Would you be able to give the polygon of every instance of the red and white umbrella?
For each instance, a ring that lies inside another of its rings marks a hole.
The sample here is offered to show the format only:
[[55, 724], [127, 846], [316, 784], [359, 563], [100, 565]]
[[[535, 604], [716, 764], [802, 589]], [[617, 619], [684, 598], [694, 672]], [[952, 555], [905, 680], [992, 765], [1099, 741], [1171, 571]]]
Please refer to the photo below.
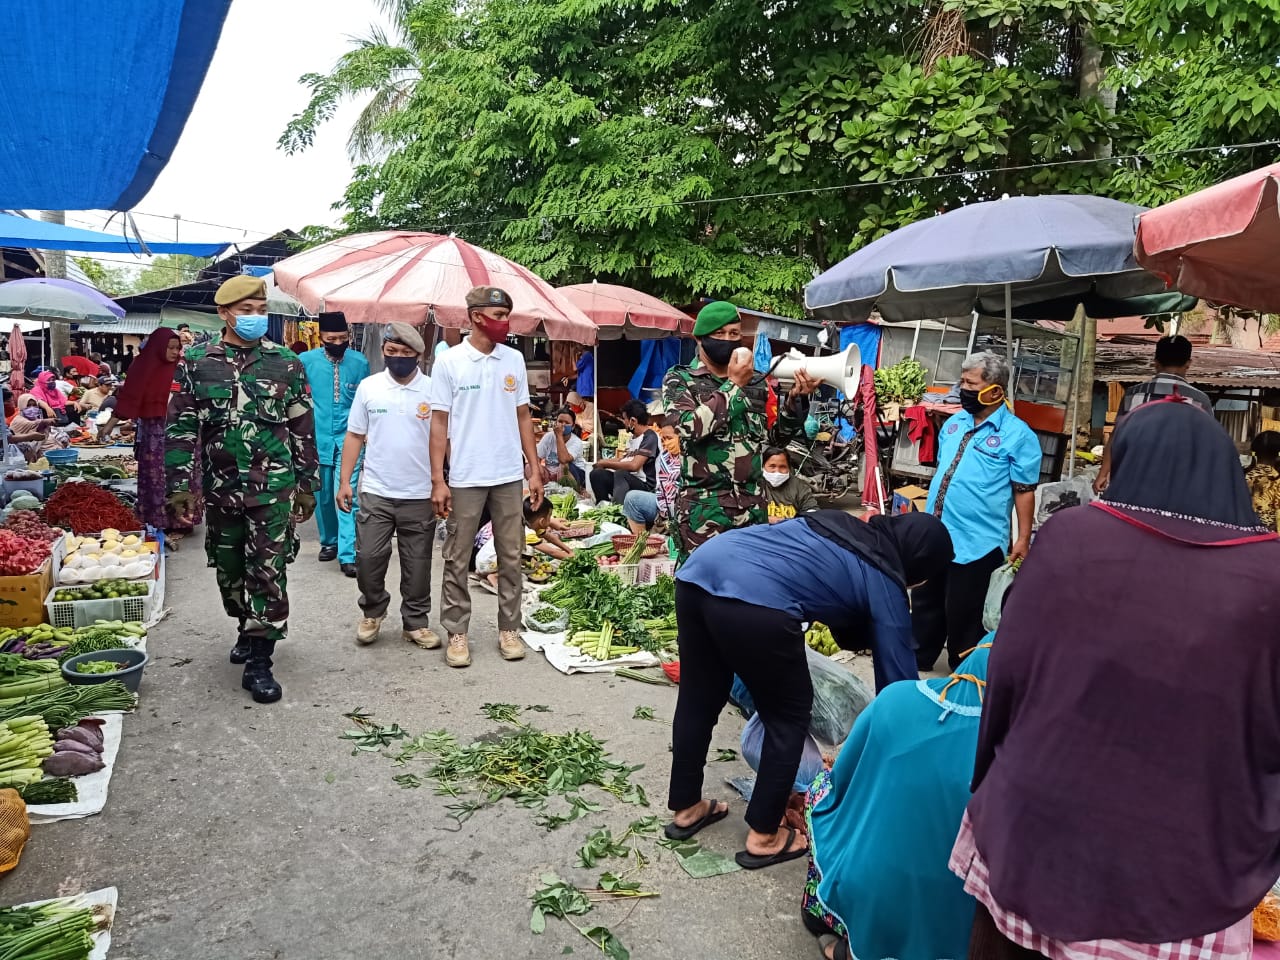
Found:
[[7, 345], [11, 366], [10, 387], [15, 397], [24, 392], [26, 387], [24, 369], [28, 354], [24, 338], [19, 324], [15, 323]]
[[1275, 267], [1280, 249], [1280, 164], [1273, 164], [1189, 195], [1139, 215], [1134, 249], [1138, 263], [1183, 293], [1204, 298], [1216, 304], [1228, 304], [1269, 312], [1280, 312], [1280, 276]]
[[456, 237], [417, 232], [386, 231], [342, 237], [302, 252], [277, 263], [273, 268], [278, 289], [296, 298], [309, 312], [342, 311], [351, 323], [403, 322], [415, 325], [433, 322], [441, 326], [463, 329], [468, 325], [465, 297], [470, 288], [487, 284], [503, 288], [513, 300], [511, 332], [518, 335], [543, 334], [551, 339], [593, 344], [597, 336], [595, 325], [580, 310], [529, 269]]
[[593, 282], [559, 287], [559, 291], [580, 309], [600, 328], [599, 335], [601, 339], [652, 339], [679, 334], [691, 335], [695, 320], [676, 308], [646, 293], [625, 286]]

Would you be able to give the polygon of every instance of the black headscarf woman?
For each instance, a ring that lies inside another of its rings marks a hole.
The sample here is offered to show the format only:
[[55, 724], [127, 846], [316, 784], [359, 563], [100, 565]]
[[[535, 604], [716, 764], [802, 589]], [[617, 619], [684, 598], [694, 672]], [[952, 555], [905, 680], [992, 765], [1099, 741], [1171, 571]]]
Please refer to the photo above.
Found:
[[877, 690], [892, 682], [917, 678], [907, 587], [942, 572], [953, 558], [950, 537], [937, 517], [917, 514], [864, 523], [837, 511], [819, 511], [772, 525], [731, 529], [698, 547], [676, 576], [676, 607], [680, 634], [681, 682], [673, 729], [673, 756], [669, 806], [676, 814], [667, 836], [684, 839], [728, 813], [726, 807], [701, 798], [704, 768], [712, 731], [729, 694], [735, 673], [745, 684], [766, 729], [755, 790], [745, 816], [751, 829], [737, 862], [750, 870], [804, 855], [803, 837], [778, 827], [792, 791], [815, 698], [806, 655], [804, 622], [820, 621], [830, 627], [837, 642], [864, 641], [872, 650]]

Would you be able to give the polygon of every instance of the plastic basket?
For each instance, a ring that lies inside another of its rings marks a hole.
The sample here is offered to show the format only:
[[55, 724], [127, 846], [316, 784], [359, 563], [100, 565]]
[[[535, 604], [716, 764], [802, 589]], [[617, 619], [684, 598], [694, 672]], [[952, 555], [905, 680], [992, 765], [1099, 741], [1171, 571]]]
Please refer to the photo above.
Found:
[[113, 620], [149, 622], [154, 608], [157, 591], [157, 580], [147, 581], [148, 593], [141, 596], [113, 598], [96, 600], [54, 601], [58, 587], [49, 592], [46, 602], [49, 622], [56, 627], [70, 627], [74, 628], [91, 625], [96, 620]]
[[[650, 535], [647, 539], [646, 545], [642, 555], [644, 559], [656, 557], [667, 549], [665, 537]], [[612, 537], [614, 552], [619, 556], [625, 556], [634, 545], [636, 538], [633, 534], [617, 534]]]
[[617, 577], [626, 585], [636, 585], [638, 576], [639, 564], [615, 564], [613, 565], [602, 565], [599, 569], [604, 572]]
[[72, 448], [48, 450], [43, 455], [49, 464], [53, 466], [64, 465], [76, 462], [79, 458], [79, 450]]
[[636, 584], [655, 584], [661, 576], [674, 576], [676, 569], [676, 561], [669, 559], [643, 559], [638, 565]]

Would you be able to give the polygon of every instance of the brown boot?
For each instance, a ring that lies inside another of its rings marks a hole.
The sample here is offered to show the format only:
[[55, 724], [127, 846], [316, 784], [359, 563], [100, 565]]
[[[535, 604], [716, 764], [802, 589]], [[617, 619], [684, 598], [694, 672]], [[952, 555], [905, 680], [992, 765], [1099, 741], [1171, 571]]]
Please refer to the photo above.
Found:
[[448, 639], [448, 645], [446, 651], [446, 663], [451, 667], [461, 668], [469, 666], [471, 662], [467, 634], [451, 634]]
[[510, 661], [523, 659], [525, 655], [525, 646], [517, 631], [511, 630], [499, 632], [499, 648], [502, 658]]
[[435, 632], [425, 626], [414, 630], [405, 629], [402, 633], [404, 639], [423, 649], [435, 649], [441, 647], [441, 639]]

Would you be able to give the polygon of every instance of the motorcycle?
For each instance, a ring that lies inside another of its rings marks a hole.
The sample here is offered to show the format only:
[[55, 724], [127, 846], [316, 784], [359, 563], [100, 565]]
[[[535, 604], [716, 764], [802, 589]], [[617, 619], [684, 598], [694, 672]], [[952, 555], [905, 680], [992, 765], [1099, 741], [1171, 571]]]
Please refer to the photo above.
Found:
[[826, 500], [834, 500], [845, 496], [851, 489], [856, 490], [862, 462], [863, 442], [860, 434], [855, 433], [851, 440], [840, 439], [844, 425], [852, 423], [853, 405], [847, 401], [815, 401], [810, 408], [810, 416], [817, 420], [818, 428], [813, 437], [793, 440], [787, 446], [797, 475], [809, 485], [816, 497]]

